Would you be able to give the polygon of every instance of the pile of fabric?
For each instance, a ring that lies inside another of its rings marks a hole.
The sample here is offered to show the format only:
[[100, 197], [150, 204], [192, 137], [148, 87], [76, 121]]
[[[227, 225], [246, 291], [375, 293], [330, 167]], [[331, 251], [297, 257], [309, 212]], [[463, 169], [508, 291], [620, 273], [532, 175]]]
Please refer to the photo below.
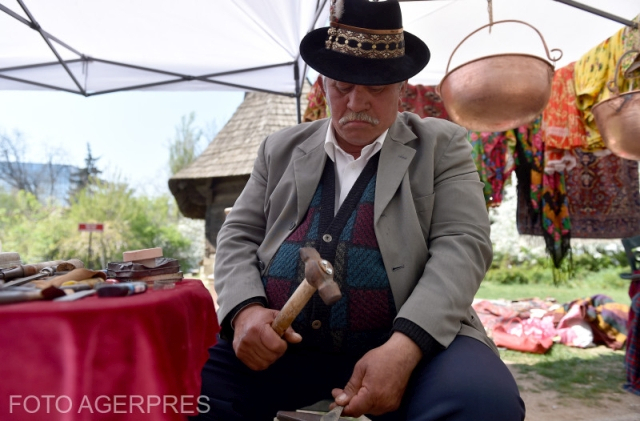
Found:
[[[627, 322], [630, 309], [628, 305], [614, 302], [609, 296], [599, 294], [590, 297], [577, 299], [565, 304], [560, 304], [550, 300], [531, 299], [518, 301], [494, 300], [476, 300], [473, 305], [489, 335], [493, 337], [497, 345], [516, 350], [541, 353], [548, 351], [554, 342], [574, 347], [585, 348], [601, 344], [618, 351], [624, 347], [627, 339]], [[527, 339], [533, 344], [540, 342], [543, 346], [530, 349], [524, 348]], [[504, 336], [503, 333], [514, 337]], [[500, 335], [493, 335], [497, 331]]]

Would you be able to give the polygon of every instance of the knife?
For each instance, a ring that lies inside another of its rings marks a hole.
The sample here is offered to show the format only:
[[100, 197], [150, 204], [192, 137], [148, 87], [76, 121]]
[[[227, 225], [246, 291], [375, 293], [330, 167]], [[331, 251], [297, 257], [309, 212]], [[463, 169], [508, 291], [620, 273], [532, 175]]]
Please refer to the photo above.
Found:
[[72, 294], [67, 295], [56, 298], [52, 301], [72, 301], [76, 300], [93, 295], [96, 293], [96, 289], [91, 289], [87, 290], [84, 290], [72, 293]]
[[344, 407], [342, 406], [337, 406], [329, 412], [324, 415], [320, 418], [320, 421], [337, 421], [339, 420]]

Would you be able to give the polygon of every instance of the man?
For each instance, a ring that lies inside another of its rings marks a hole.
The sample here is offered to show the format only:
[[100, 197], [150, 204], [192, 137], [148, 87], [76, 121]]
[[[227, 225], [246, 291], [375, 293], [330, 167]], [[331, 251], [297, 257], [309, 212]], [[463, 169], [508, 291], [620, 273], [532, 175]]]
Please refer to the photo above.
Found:
[[[524, 407], [514, 380], [470, 305], [492, 258], [488, 216], [465, 129], [445, 121], [396, 112], [406, 80], [420, 71], [429, 62], [429, 48], [418, 38], [402, 30], [402, 18], [398, 1], [349, 0], [332, 4], [332, 27], [315, 30], [304, 37], [300, 48], [303, 59], [324, 76], [323, 88], [332, 118], [286, 129], [266, 138], [259, 148], [252, 175], [219, 234], [215, 271], [222, 335], [203, 371], [203, 394], [209, 397], [211, 410], [201, 419], [240, 420], [272, 420], [277, 410], [294, 410], [333, 395], [336, 404], [344, 406], [343, 416], [367, 415], [375, 420], [524, 420]], [[301, 247], [313, 247], [332, 264], [344, 298], [329, 308], [315, 295], [280, 339], [270, 324], [304, 276], [298, 253]]]

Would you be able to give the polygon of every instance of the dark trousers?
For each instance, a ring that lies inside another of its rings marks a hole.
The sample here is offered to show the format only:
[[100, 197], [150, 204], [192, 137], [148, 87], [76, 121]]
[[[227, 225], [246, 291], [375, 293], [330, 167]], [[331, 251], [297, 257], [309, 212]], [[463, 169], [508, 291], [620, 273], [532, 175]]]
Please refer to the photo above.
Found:
[[[273, 421], [278, 410], [293, 411], [331, 397], [332, 388], [345, 386], [351, 374], [357, 358], [297, 350], [286, 354], [266, 370], [257, 372], [249, 369], [237, 359], [230, 343], [220, 339], [218, 344], [210, 349], [210, 358], [202, 372], [202, 394], [210, 399], [200, 398], [210, 407], [202, 406], [200, 415], [192, 420], [251, 421]], [[369, 416], [372, 420], [381, 421], [401, 420], [422, 421], [432, 420], [524, 421], [525, 409], [514, 379], [506, 366], [487, 346], [470, 337], [458, 336], [451, 345], [428, 362], [422, 362], [416, 367], [404, 396], [401, 408], [394, 412], [377, 417]]]

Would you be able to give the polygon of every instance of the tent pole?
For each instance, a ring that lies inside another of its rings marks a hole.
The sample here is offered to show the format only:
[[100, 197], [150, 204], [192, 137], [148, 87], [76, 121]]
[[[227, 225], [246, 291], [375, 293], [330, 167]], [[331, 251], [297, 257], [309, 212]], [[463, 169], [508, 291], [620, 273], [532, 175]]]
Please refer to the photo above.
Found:
[[568, 5], [597, 15], [620, 23], [638, 30], [638, 23], [631, 21], [622, 18], [609, 13], [575, 1], [571, 0], [554, 0]]
[[294, 69], [295, 89], [296, 101], [297, 121], [299, 125], [302, 122], [301, 113], [301, 94], [300, 75], [298, 61], [294, 61]]
[[44, 31], [37, 22], [22, 0], [17, 0], [19, 4], [27, 16], [31, 23], [30, 27], [39, 33], [49, 48], [53, 53], [68, 75], [72, 79], [73, 83], [77, 86], [82, 95], [86, 96], [87, 94], [85, 90], [78, 81], [75, 76], [71, 71], [62, 58], [56, 49], [51, 43]]

